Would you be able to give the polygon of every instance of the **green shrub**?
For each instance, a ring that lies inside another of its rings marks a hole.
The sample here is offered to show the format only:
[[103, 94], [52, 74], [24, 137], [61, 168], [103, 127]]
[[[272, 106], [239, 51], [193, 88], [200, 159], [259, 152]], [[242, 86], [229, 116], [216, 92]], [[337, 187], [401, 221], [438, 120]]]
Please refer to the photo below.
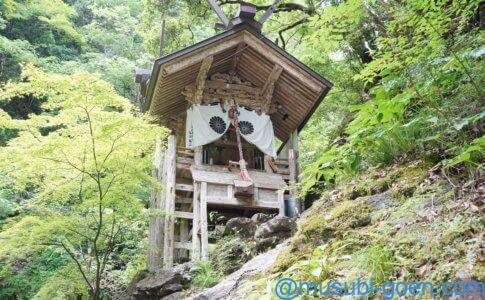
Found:
[[221, 277], [219, 273], [215, 271], [211, 263], [207, 262], [198, 261], [196, 263], [196, 267], [192, 272], [193, 278], [192, 282], [194, 286], [199, 287], [206, 288], [211, 287], [218, 283]]
[[365, 248], [359, 251], [356, 256], [357, 261], [357, 265], [364, 271], [368, 272], [372, 278], [375, 283], [379, 284], [389, 280], [396, 266], [396, 262], [394, 258], [393, 253], [389, 248], [379, 243], [370, 246]]

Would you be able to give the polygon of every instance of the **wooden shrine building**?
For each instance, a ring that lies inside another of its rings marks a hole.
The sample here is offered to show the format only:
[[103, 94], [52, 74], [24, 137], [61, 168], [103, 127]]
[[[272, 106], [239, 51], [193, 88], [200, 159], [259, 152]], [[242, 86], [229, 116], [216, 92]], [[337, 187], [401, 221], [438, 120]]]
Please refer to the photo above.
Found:
[[208, 259], [208, 210], [217, 210], [232, 216], [248, 212], [273, 212], [281, 215], [285, 214], [285, 200], [297, 198], [294, 185], [298, 180], [298, 156], [297, 147], [298, 133], [304, 126], [332, 86], [330, 82], [300, 62], [261, 34], [261, 22], [253, 20], [255, 12], [250, 5], [242, 5], [238, 18], [229, 21], [220, 15], [227, 30], [211, 38], [156, 60], [151, 73], [138, 71], [136, 81], [141, 83], [144, 102], [144, 110], [159, 118], [160, 122], [171, 130], [166, 149], [156, 148], [157, 176], [166, 189], [153, 193], [151, 201], [152, 209], [165, 211], [165, 215], [154, 217], [150, 222], [148, 266], [170, 268], [176, 258]]

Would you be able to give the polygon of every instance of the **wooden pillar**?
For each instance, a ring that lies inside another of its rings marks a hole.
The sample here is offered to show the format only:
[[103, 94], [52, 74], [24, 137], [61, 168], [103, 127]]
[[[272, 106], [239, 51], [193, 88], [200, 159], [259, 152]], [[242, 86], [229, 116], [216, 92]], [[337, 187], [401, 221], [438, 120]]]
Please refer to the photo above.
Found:
[[207, 206], [207, 182], [201, 182], [200, 201], [200, 219], [201, 241], [201, 260], [208, 261], [209, 257], [208, 252], [208, 229]]
[[295, 150], [290, 148], [289, 153], [289, 160], [288, 158], [289, 166], [289, 171], [290, 197], [291, 199], [295, 199], [297, 194], [296, 184], [297, 182], [297, 154]]
[[198, 166], [202, 165], [203, 157], [203, 147], [201, 146], [196, 146], [194, 150], [194, 163], [197, 167]]
[[163, 267], [166, 269], [171, 268], [173, 264], [174, 244], [174, 222], [175, 200], [176, 167], [176, 139], [175, 135], [169, 135], [165, 160], [166, 172], [165, 201], [165, 212], [166, 214], [164, 222], [164, 234]]
[[277, 197], [278, 201], [279, 211], [278, 215], [280, 216], [284, 216], [285, 215], [285, 211], [284, 194], [284, 190], [278, 190], [277, 193]]
[[269, 161], [271, 160], [271, 156], [265, 154], [264, 157], [264, 166], [265, 172], [269, 173], [273, 173], [273, 171], [271, 167], [270, 166]]
[[193, 202], [193, 216], [192, 239], [192, 255], [191, 260], [201, 260], [201, 251], [200, 228], [200, 183], [194, 181]]
[[[290, 174], [289, 178], [290, 184], [290, 199], [294, 199], [297, 200], [297, 190], [296, 185], [299, 181], [299, 173], [298, 150], [298, 132], [295, 130], [290, 136], [288, 143], [291, 145], [288, 151], [289, 168]], [[298, 213], [301, 213], [304, 209], [304, 205], [303, 201], [298, 201], [297, 205]]]
[[[148, 239], [149, 241], [147, 263], [147, 269], [150, 271], [156, 271], [162, 267], [163, 243], [163, 217], [156, 215], [151, 218], [149, 224], [149, 232]], [[152, 175], [162, 184], [164, 184], [165, 177], [164, 170], [164, 161], [165, 163], [164, 153], [162, 146], [161, 138], [158, 136], [156, 140], [156, 146], [154, 156], [154, 164], [155, 168], [152, 172]], [[160, 214], [164, 208], [164, 204], [162, 200], [165, 197], [162, 197], [160, 188], [153, 189], [150, 196], [150, 213]]]
[[[183, 243], [187, 243], [189, 240], [189, 223], [188, 219], [182, 218], [184, 219], [180, 219], [180, 242]], [[186, 249], [179, 249], [179, 258], [188, 258], [188, 250]], [[181, 205], [182, 211], [187, 211], [189, 210], [189, 206], [187, 204], [183, 204]]]

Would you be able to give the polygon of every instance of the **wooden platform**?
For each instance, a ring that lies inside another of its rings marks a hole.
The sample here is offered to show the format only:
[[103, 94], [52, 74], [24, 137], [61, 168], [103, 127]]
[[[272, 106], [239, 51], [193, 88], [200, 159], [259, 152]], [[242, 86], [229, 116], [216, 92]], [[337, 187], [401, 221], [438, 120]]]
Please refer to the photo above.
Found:
[[279, 209], [284, 205], [283, 200], [283, 189], [286, 185], [281, 175], [254, 170], [247, 170], [253, 182], [253, 186], [254, 192], [252, 197], [235, 197], [234, 192], [234, 182], [241, 179], [238, 169], [230, 171], [227, 167], [219, 166], [195, 165], [190, 167], [194, 182], [207, 182], [207, 194], [206, 196], [207, 204], [213, 206], [230, 206], [234, 207]]

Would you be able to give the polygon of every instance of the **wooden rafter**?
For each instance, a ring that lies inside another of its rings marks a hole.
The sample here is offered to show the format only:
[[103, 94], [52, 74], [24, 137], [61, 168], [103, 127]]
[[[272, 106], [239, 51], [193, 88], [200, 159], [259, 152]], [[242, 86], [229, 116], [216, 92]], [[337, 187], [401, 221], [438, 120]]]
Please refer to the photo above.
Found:
[[195, 88], [193, 103], [199, 103], [201, 102], [204, 89], [207, 76], [208, 73], [213, 61], [213, 56], [210, 56], [205, 58], [202, 62], [196, 81]]
[[232, 63], [231, 70], [235, 73], [240, 59], [240, 57], [242, 54], [242, 52], [247, 45], [244, 43], [239, 43], [236, 50]]
[[263, 99], [264, 102], [262, 106], [264, 112], [268, 112], [272, 101], [275, 84], [282, 72], [283, 68], [279, 65], [275, 65], [272, 70], [265, 83], [262, 89], [262, 96], [264, 100]]
[[220, 7], [216, 2], [215, 0], [210, 0], [208, 1], [210, 5], [216, 13], [219, 18], [222, 22], [224, 26], [224, 27], [228, 28], [230, 23], [230, 22]]

